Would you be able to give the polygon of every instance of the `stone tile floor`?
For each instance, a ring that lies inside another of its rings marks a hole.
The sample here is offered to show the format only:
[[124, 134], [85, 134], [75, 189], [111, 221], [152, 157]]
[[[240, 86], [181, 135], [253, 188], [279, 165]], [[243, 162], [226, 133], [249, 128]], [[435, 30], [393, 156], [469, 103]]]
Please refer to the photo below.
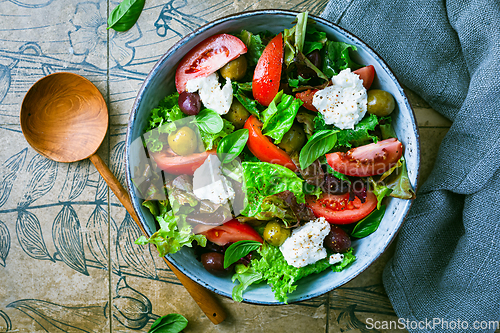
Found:
[[[0, 0], [0, 325], [0, 332], [117, 332], [146, 331], [157, 317], [169, 313], [181, 313], [190, 320], [185, 332], [283, 332], [367, 332], [364, 324], [369, 317], [378, 320], [397, 320], [381, 284], [381, 275], [385, 262], [391, 257], [391, 249], [366, 271], [347, 285], [320, 297], [294, 305], [267, 307], [237, 303], [222, 297], [217, 297], [228, 312], [228, 318], [218, 326], [212, 325], [165, 264], [155, 253], [155, 249], [134, 246], [133, 241], [140, 235], [140, 231], [111, 193], [92, 165], [87, 161], [70, 164], [52, 162], [35, 153], [24, 139], [19, 126], [20, 103], [30, 86], [45, 75], [60, 71], [71, 71], [85, 76], [95, 84], [108, 102], [111, 122], [109, 132], [98, 153], [106, 160], [120, 180], [124, 183], [124, 140], [129, 111], [141, 83], [152, 66], [165, 51], [182, 36], [203, 24], [219, 17], [240, 11], [267, 8], [308, 9], [314, 14], [320, 14], [327, 0], [281, 0], [277, 1], [221, 0], [196, 1], [192, 0], [148, 0], [137, 25], [127, 32], [119, 33], [106, 29], [107, 12], [117, 4], [105, 1], [21, 0]], [[408, 92], [419, 122], [422, 150], [421, 183], [429, 175], [441, 141], [451, 124], [414, 94]]]

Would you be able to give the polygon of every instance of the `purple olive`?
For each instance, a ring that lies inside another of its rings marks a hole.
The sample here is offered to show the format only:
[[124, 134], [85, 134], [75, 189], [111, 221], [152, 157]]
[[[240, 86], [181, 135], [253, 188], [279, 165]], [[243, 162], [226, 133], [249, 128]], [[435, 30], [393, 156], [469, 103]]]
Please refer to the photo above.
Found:
[[342, 253], [346, 252], [351, 246], [351, 241], [347, 233], [339, 227], [335, 225], [331, 224], [331, 229], [329, 233], [324, 240], [324, 246], [329, 249], [337, 253]]
[[310, 60], [312, 64], [318, 68], [320, 68], [321, 64], [321, 56], [319, 50], [314, 50], [313, 52], [309, 53], [306, 57]]
[[228, 274], [232, 271], [233, 267], [231, 266], [224, 270], [224, 254], [216, 252], [209, 252], [201, 255], [201, 262], [206, 270], [212, 274], [219, 276], [223, 276]]
[[198, 93], [192, 93], [185, 91], [179, 95], [179, 99], [178, 101], [181, 111], [187, 115], [196, 115], [200, 112], [201, 104], [200, 97]]

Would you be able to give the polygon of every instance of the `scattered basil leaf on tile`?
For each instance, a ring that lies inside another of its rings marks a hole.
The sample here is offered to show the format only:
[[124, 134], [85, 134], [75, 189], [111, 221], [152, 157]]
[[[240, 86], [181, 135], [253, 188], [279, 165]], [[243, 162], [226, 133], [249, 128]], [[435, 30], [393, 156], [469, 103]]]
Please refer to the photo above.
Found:
[[112, 10], [109, 16], [108, 21], [108, 29], [113, 29], [116, 31], [126, 31], [130, 29], [137, 21], [143, 9], [145, 4], [145, 0], [123, 0], [119, 5]]
[[224, 137], [219, 143], [217, 147], [217, 153], [218, 157], [222, 164], [231, 162], [242, 152], [246, 144], [249, 137], [249, 129], [240, 129]]
[[168, 314], [157, 319], [151, 326], [148, 333], [178, 333], [182, 331], [186, 327], [188, 323], [187, 319], [183, 316], [179, 314]]
[[232, 244], [227, 248], [224, 257], [224, 267], [225, 269], [240, 259], [244, 257], [251, 252], [257, 249], [263, 244], [257, 241], [246, 240], [242, 240]]
[[223, 121], [219, 114], [209, 109], [204, 109], [198, 113], [195, 117], [195, 121], [201, 131], [213, 134], [219, 133], [223, 129], [224, 125]]
[[323, 155], [327, 153], [334, 147], [337, 140], [337, 130], [322, 130], [315, 133], [308, 141], [300, 151], [299, 160], [300, 168], [303, 169], [307, 168], [310, 165], [317, 159]]
[[365, 237], [371, 234], [377, 230], [384, 215], [386, 208], [385, 204], [378, 209], [374, 211], [369, 215], [362, 220], [357, 223], [353, 230], [351, 234], [352, 237], [361, 238]]

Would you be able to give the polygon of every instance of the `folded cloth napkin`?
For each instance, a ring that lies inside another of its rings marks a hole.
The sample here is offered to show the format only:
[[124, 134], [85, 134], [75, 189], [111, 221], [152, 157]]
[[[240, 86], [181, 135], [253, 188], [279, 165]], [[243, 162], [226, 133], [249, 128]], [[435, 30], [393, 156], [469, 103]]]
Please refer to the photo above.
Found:
[[386, 267], [383, 276], [385, 288], [398, 316], [411, 321], [434, 321], [437, 325], [421, 324], [419, 329], [407, 328], [413, 332], [495, 332], [493, 322], [487, 327], [484, 321], [500, 321], [500, 2], [496, 0], [384, 0], [330, 0], [321, 16], [340, 25], [355, 34], [375, 49], [389, 64], [403, 84], [421, 96], [435, 109], [454, 122], [441, 145], [435, 166], [429, 178], [421, 188], [399, 235], [395, 254]]

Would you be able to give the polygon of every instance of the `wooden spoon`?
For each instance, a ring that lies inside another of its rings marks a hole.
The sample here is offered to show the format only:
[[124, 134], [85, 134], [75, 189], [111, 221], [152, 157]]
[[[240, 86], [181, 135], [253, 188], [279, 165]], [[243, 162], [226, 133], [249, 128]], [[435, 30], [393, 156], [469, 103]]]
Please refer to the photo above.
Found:
[[[84, 159], [89, 158], [109, 186], [145, 235], [147, 235], [135, 212], [128, 194], [100, 157], [96, 153], [104, 138], [108, 127], [108, 113], [106, 103], [99, 91], [92, 83], [83, 77], [72, 73], [58, 72], [47, 76], [41, 79], [30, 88], [23, 101], [20, 115], [21, 129], [27, 141], [39, 154], [58, 162], [74, 162]], [[184, 275], [164, 258], [167, 264], [210, 320], [215, 324], [222, 322], [226, 316], [225, 312], [220, 306], [210, 292]]]

